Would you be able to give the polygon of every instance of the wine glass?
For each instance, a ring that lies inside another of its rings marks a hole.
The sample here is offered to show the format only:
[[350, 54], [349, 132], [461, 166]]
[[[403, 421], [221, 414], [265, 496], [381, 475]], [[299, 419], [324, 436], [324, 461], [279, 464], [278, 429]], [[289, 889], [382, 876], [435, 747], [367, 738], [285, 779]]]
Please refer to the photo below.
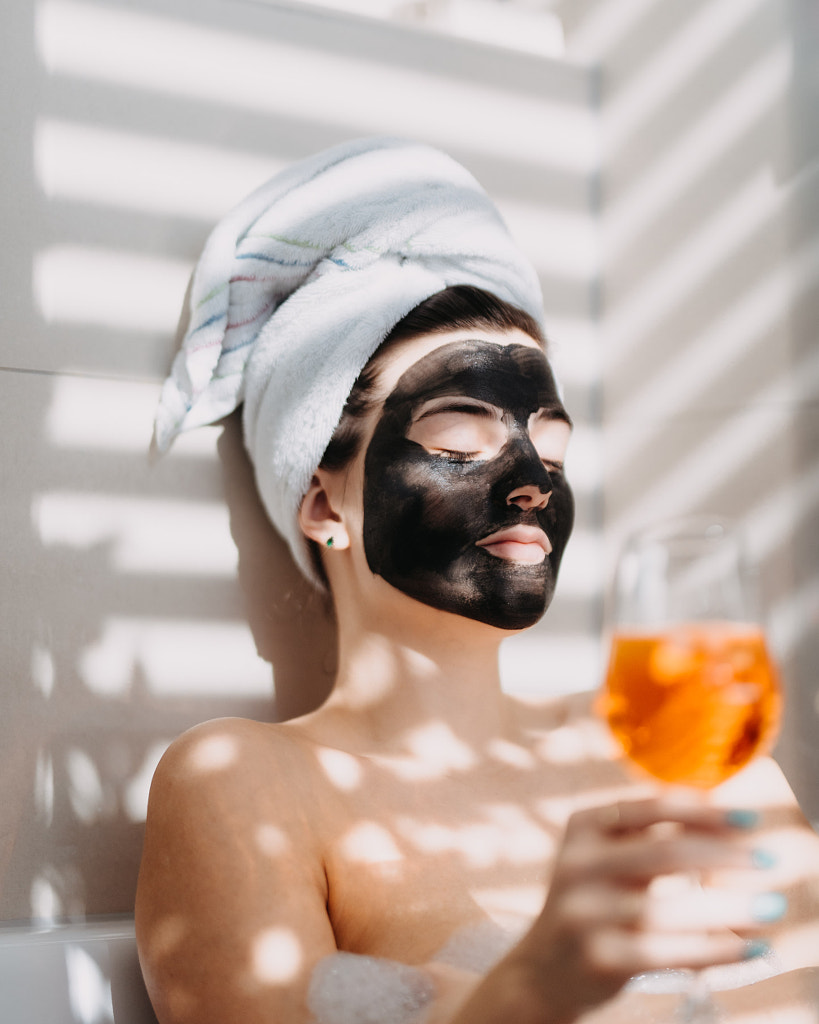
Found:
[[[640, 770], [666, 783], [706, 790], [724, 781], [773, 744], [781, 716], [781, 692], [759, 617], [754, 576], [737, 527], [718, 517], [702, 516], [674, 520], [641, 530], [624, 545], [617, 563], [612, 608], [612, 638], [608, 669], [598, 706], [629, 761]], [[711, 1021], [716, 1015], [703, 974], [697, 974], [679, 1016], [684, 1021]]]

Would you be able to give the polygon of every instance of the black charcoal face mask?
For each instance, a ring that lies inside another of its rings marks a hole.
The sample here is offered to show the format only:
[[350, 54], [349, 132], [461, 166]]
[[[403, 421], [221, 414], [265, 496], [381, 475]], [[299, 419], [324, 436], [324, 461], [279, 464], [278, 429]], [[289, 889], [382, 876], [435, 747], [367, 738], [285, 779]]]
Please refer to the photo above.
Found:
[[[573, 523], [574, 501], [559, 460], [543, 459], [536, 446], [539, 430], [568, 421], [545, 355], [538, 349], [518, 344], [504, 346], [478, 340], [446, 344], [419, 360], [402, 375], [388, 397], [365, 455], [363, 546], [370, 569], [400, 591], [428, 605], [509, 630], [527, 628], [543, 615], [553, 596], [559, 566]], [[523, 536], [541, 538], [544, 557], [534, 547], [517, 548], [501, 542]], [[492, 553], [529, 550], [523, 559]], [[500, 546], [481, 545], [500, 531]], [[453, 437], [459, 442], [451, 450], [447, 446]]]

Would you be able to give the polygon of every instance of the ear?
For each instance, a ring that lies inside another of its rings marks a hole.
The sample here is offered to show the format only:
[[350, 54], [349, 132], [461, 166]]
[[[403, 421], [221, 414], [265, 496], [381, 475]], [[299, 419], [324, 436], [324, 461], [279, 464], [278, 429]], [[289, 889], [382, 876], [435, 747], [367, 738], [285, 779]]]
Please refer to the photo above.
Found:
[[[299, 508], [299, 524], [306, 537], [315, 541], [322, 547], [331, 546], [334, 550], [350, 548], [350, 539], [347, 530], [340, 517], [333, 509], [324, 473], [319, 469], [314, 476]], [[332, 544], [327, 544], [332, 538]]]

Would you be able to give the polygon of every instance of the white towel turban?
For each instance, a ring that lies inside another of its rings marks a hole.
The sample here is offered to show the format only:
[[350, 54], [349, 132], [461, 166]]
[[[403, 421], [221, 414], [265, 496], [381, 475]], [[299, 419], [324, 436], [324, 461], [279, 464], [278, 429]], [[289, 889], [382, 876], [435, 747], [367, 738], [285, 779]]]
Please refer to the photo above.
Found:
[[394, 325], [419, 303], [449, 286], [463, 284], [484, 288], [542, 321], [542, 297], [535, 271], [513, 243], [495, 207], [472, 176], [451, 158], [429, 147], [397, 139], [377, 138], [345, 143], [292, 166], [255, 191], [220, 222], [209, 237], [193, 275], [188, 329], [162, 392], [155, 425], [155, 446], [165, 452], [179, 432], [219, 420], [244, 402], [244, 441], [254, 466], [260, 496], [275, 527], [288, 542], [299, 566], [311, 580], [318, 583], [298, 520], [298, 508], [340, 418], [346, 399], [361, 370]]

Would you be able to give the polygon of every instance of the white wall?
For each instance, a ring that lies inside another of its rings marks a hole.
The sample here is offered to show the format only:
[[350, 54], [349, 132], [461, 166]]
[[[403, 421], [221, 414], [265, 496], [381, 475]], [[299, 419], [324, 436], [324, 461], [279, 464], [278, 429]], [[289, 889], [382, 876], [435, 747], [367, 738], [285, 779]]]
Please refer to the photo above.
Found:
[[175, 325], [190, 269], [211, 224], [244, 194], [286, 163], [343, 139], [370, 133], [404, 134], [439, 144], [468, 166], [496, 199], [542, 275], [547, 316], [578, 434], [573, 473], [578, 499], [578, 535], [562, 572], [562, 592], [545, 624], [505, 653], [504, 674], [510, 688], [525, 674], [540, 687], [586, 688], [596, 682], [600, 584], [595, 409], [597, 370], [592, 311], [597, 249], [591, 201], [597, 147], [589, 70], [348, 18], [231, 0], [157, 0], [136, 5], [115, 0], [10, 0], [5, 9], [0, 61], [4, 74], [3, 313], [0, 403], [3, 413], [0, 530], [4, 564], [0, 643], [4, 656], [0, 729], [0, 919], [43, 918], [127, 911], [132, 905], [148, 782], [162, 749], [182, 728], [215, 715], [288, 716], [315, 703], [330, 683], [334, 641], [320, 602], [307, 592], [253, 499], [236, 432], [205, 429], [181, 439], [171, 455], [154, 466], [146, 457], [157, 393], [171, 358]]
[[608, 562], [623, 535], [644, 521], [691, 511], [718, 511], [745, 523], [760, 563], [772, 638], [786, 684], [788, 711], [778, 755], [812, 820], [819, 821], [819, 628], [819, 461], [819, 301], [819, 7], [810, 0], [566, 0], [557, 8], [564, 16], [570, 53], [597, 65], [600, 80], [602, 288], [601, 342], [603, 354], [604, 518]]

